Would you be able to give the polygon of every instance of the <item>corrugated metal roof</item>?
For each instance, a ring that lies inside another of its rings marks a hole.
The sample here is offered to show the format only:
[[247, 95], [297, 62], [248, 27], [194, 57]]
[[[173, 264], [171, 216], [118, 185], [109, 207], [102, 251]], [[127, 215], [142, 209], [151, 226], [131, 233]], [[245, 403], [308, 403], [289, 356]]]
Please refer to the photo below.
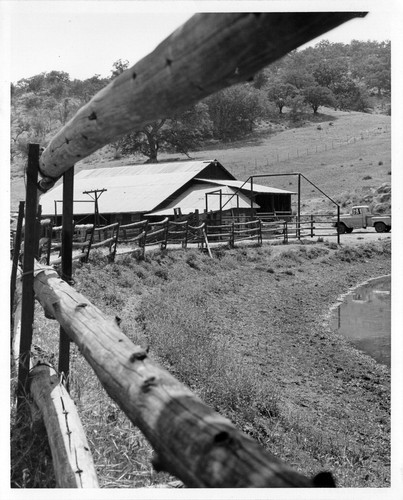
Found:
[[[142, 212], [152, 210], [210, 164], [213, 161], [192, 161], [188, 162], [176, 162], [161, 164], [149, 164], [107, 168], [101, 168], [81, 171], [74, 176], [74, 205], [73, 209], [75, 214], [89, 214], [94, 212], [94, 206], [90, 203], [81, 203], [76, 200], [91, 200], [90, 196], [84, 195], [83, 191], [106, 189], [100, 196], [98, 201], [100, 213], [119, 213]], [[46, 217], [55, 213], [55, 200], [62, 200], [62, 183], [41, 196], [42, 214]], [[59, 202], [57, 209], [58, 214], [62, 214], [62, 204]], [[217, 161], [217, 165], [222, 166]]]
[[[206, 193], [216, 192], [216, 195], [212, 194], [208, 197], [208, 210], [216, 211], [220, 211], [220, 201], [219, 190], [215, 184], [206, 184], [194, 185], [183, 193], [173, 202], [169, 204], [166, 208], [145, 215], [158, 215], [165, 216], [174, 214], [174, 208], [180, 208], [183, 215], [194, 212], [197, 208], [201, 214], [205, 211], [206, 205]], [[250, 200], [241, 193], [238, 193], [239, 201], [239, 206], [237, 200], [237, 196], [233, 196], [236, 191], [227, 185], [221, 188], [222, 194], [222, 204], [229, 200], [228, 204], [225, 206], [224, 210], [229, 210], [232, 208], [250, 208]], [[253, 208], [261, 208], [254, 202]]]
[[[76, 177], [84, 178], [124, 176], [151, 175], [167, 174], [188, 173], [192, 172], [195, 173], [199, 172], [215, 161], [211, 160], [204, 160], [202, 161], [195, 161], [175, 162], [161, 163], [139, 164], [117, 167], [100, 168], [89, 170], [83, 170], [78, 173]], [[217, 165], [221, 165], [218, 161]]]
[[[218, 168], [227, 172], [223, 166], [215, 160], [203, 161], [173, 162], [166, 163], [133, 165], [129, 166], [91, 169], [78, 172], [74, 178], [74, 215], [94, 214], [94, 206], [89, 195], [82, 194], [86, 191], [106, 189], [100, 196], [98, 202], [100, 214], [119, 213], [151, 212], [193, 178], [208, 185], [214, 190], [214, 185], [223, 189], [227, 186], [236, 189], [243, 185], [243, 181], [231, 180], [200, 179], [196, 176], [210, 165], [216, 163]], [[202, 193], [206, 186], [199, 191], [195, 185], [183, 195], [168, 206], [172, 208], [180, 206], [183, 213], [185, 208], [182, 203], [186, 200], [186, 207], [191, 213], [196, 208], [204, 211], [205, 204], [198, 201], [197, 193]], [[61, 201], [63, 186], [60, 184], [41, 196], [40, 200], [43, 216], [50, 216], [55, 214], [55, 200]], [[289, 191], [259, 185], [254, 183], [253, 188], [254, 192], [264, 193], [295, 194]], [[57, 214], [62, 215], [62, 203], [57, 203]], [[250, 206], [249, 200], [239, 193], [240, 199]], [[250, 190], [250, 183], [246, 185], [241, 189]], [[217, 208], [210, 209], [219, 210], [218, 200]], [[196, 192], [193, 198], [191, 191]], [[210, 197], [212, 205], [214, 207], [212, 197]], [[205, 194], [199, 194], [204, 199]], [[236, 198], [230, 203], [236, 203]]]
[[[249, 182], [245, 184], [243, 181], [233, 180], [220, 180], [204, 179], [195, 177], [195, 180], [213, 183], [219, 185], [225, 185], [233, 187], [239, 189], [242, 185], [242, 190], [251, 190], [251, 183]], [[253, 191], [258, 193], [281, 194], [296, 194], [298, 193], [276, 188], [257, 184], [253, 181]]]

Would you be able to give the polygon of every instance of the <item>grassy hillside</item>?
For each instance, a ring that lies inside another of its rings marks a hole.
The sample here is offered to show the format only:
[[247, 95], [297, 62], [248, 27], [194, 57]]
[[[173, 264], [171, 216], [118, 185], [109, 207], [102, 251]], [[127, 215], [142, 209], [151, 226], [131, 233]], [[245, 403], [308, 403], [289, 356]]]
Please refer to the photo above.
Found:
[[[244, 180], [251, 175], [270, 173], [283, 173], [300, 172], [332, 198], [349, 200], [355, 192], [360, 199], [371, 190], [377, 188], [385, 182], [391, 182], [391, 118], [385, 115], [325, 110], [325, 114], [320, 114], [314, 122], [304, 122], [303, 126], [291, 129], [279, 124], [266, 125], [249, 138], [242, 141], [211, 146], [207, 149], [191, 153], [192, 159], [217, 159], [239, 179]], [[113, 161], [113, 155], [109, 148], [105, 147], [77, 164], [76, 171], [89, 168], [116, 166], [144, 162], [144, 158], [127, 158]], [[302, 183], [302, 208], [308, 212], [313, 210], [324, 211], [330, 209], [331, 205], [315, 190], [308, 184]], [[24, 180], [20, 177], [12, 176], [11, 185], [11, 210], [17, 210], [19, 200], [24, 199]], [[296, 178], [285, 177], [283, 178], [259, 179], [259, 183], [296, 191]], [[185, 156], [161, 154], [159, 158], [160, 162], [175, 159], [187, 160]]]

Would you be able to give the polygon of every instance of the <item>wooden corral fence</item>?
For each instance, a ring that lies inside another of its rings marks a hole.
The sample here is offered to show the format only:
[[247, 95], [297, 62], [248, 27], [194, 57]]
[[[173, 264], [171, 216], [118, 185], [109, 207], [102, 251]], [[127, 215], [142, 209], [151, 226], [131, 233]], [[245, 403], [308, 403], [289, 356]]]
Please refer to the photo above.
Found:
[[[73, 251], [72, 256], [72, 260], [79, 260], [83, 262], [87, 262], [90, 254], [90, 250], [102, 247], [107, 247], [109, 251], [108, 257], [112, 262], [115, 258], [118, 243], [119, 227], [119, 223], [114, 223], [106, 226], [96, 227], [92, 224], [78, 224], [73, 226], [73, 233], [71, 246]], [[52, 226], [51, 221], [46, 221], [43, 225], [43, 236], [39, 242], [39, 248], [38, 257], [42, 263], [57, 265], [62, 262], [61, 249], [62, 251], [62, 226]]]
[[[158, 222], [152, 222], [145, 220], [124, 225], [114, 224], [94, 228], [92, 224], [74, 225], [73, 248], [73, 260], [88, 261], [91, 250], [102, 247], [106, 247], [108, 251], [107, 256], [110, 261], [114, 261], [117, 253], [121, 254], [137, 252], [143, 257], [147, 246], [157, 246], [165, 250], [169, 245], [176, 246], [180, 245], [184, 249], [193, 244], [203, 249], [206, 244], [222, 243], [234, 247], [237, 243], [250, 240], [261, 246], [263, 241], [288, 243], [288, 240], [318, 237], [337, 236], [337, 231], [332, 220], [336, 216], [325, 214], [315, 214], [301, 215], [299, 222], [296, 216], [288, 215], [283, 219], [278, 215], [258, 215], [254, 220], [238, 222], [236, 217], [231, 218], [227, 217], [222, 225], [209, 222], [203, 222], [198, 226], [191, 226], [188, 221], [174, 222], [167, 218]], [[41, 262], [48, 264], [56, 265], [61, 263], [60, 251], [61, 247], [60, 235], [62, 226], [54, 227], [52, 231], [53, 236], [41, 238], [40, 243], [40, 252]], [[58, 253], [57, 257], [52, 256], [53, 251]], [[118, 251], [118, 246], [122, 246], [122, 250]], [[15, 240], [15, 235], [10, 239]]]
[[[257, 71], [301, 45], [348, 20], [366, 14], [354, 12], [303, 13], [216, 13], [195, 15], [156, 48], [154, 52], [120, 75], [96, 95], [56, 134], [40, 156], [38, 144], [31, 144], [29, 149], [25, 211], [24, 247], [21, 277], [20, 338], [18, 360], [18, 411], [27, 404], [26, 396], [30, 394], [36, 402], [46, 426], [55, 466], [58, 486], [80, 487], [96, 486], [85, 437], [80, 437], [78, 418], [67, 404], [68, 393], [60, 385], [61, 373], [55, 379], [54, 372], [37, 367], [31, 370], [32, 327], [34, 315], [34, 295], [44, 308], [47, 317], [56, 319], [60, 325], [59, 373], [68, 371], [68, 350], [70, 341], [75, 342], [109, 394], [150, 442], [156, 454], [155, 469], [169, 471], [189, 487], [294, 487], [335, 486], [327, 474], [310, 479], [294, 471], [235, 428], [232, 423], [211, 409], [166, 371], [153, 362], [142, 348], [133, 344], [122, 332], [115, 318], [108, 317], [69, 285], [72, 271], [73, 249], [73, 165], [120, 135], [176, 112], [225, 87], [251, 79]], [[38, 189], [43, 192], [50, 188], [63, 175], [63, 210], [61, 256], [62, 280], [53, 267], [38, 264], [38, 238], [40, 215], [38, 211]], [[102, 228], [93, 228], [91, 246], [106, 242], [116, 249], [119, 227], [108, 226], [110, 233], [102, 240]], [[168, 229], [155, 224], [150, 233], [159, 242]], [[16, 283], [20, 249], [16, 247], [13, 259], [13, 279]], [[234, 242], [236, 232], [252, 231], [252, 227], [242, 228], [234, 225], [231, 237]], [[209, 250], [205, 226], [197, 229]], [[62, 394], [62, 404], [55, 393]], [[88, 481], [80, 480], [86, 474]]]
[[130, 253], [132, 250], [137, 248], [141, 250], [142, 255], [144, 256], [145, 246], [160, 245], [161, 248], [166, 248], [168, 244], [180, 244], [183, 248], [187, 248], [188, 244], [196, 244], [202, 247], [206, 244], [205, 233], [206, 224], [203, 223], [197, 226], [190, 225], [188, 221], [175, 222], [166, 218], [162, 221], [158, 222], [150, 222], [147, 220], [142, 221], [120, 226], [119, 239], [119, 244], [127, 246], [133, 245], [135, 246], [126, 251]]

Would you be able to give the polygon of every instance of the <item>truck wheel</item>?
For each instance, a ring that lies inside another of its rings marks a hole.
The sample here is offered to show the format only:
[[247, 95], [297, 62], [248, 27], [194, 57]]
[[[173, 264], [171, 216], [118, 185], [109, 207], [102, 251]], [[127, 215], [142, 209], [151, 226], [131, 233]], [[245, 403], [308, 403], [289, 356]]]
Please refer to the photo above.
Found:
[[337, 230], [339, 234], [345, 234], [347, 229], [344, 223], [339, 223], [337, 227]]
[[378, 222], [374, 225], [376, 232], [380, 233], [385, 232], [386, 232], [386, 225], [382, 222]]

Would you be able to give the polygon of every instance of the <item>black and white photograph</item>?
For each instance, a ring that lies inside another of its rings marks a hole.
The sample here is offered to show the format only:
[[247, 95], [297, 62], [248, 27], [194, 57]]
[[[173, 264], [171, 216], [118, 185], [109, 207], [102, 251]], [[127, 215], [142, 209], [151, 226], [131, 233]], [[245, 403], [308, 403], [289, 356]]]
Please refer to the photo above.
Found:
[[2, 416], [1, 499], [51, 498], [70, 499], [188, 499], [396, 499], [403, 490], [403, 377], [401, 232], [403, 212], [402, 82], [403, 8], [397, 1], [256, 1], [0, 0], [1, 98], [1, 200], [3, 212], [2, 276], [3, 328], [1, 395], [6, 407]]

